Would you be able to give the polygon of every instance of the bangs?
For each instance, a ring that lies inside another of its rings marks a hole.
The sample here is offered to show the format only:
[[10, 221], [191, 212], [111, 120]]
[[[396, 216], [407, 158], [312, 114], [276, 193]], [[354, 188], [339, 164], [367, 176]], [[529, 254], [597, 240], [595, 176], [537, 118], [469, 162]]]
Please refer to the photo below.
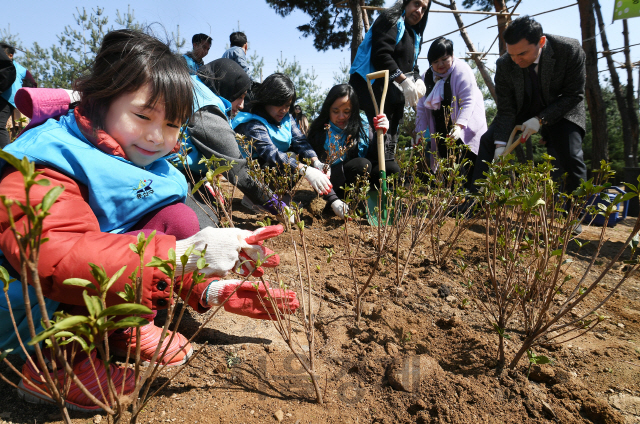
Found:
[[193, 86], [192, 81], [186, 68], [178, 58], [172, 54], [163, 56], [155, 63], [151, 64], [147, 69], [148, 77], [147, 81], [151, 86], [151, 95], [148, 102], [145, 106], [153, 109], [158, 102], [162, 102], [165, 110], [165, 119], [170, 122], [175, 123], [184, 124], [193, 113]]

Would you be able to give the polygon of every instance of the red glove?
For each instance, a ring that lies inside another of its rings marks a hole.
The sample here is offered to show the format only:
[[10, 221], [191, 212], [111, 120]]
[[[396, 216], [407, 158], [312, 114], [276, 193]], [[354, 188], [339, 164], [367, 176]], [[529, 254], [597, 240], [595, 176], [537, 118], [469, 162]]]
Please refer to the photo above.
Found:
[[379, 115], [378, 115], [373, 118], [374, 126], [375, 130], [379, 130], [378, 129], [382, 130], [383, 134], [386, 134], [389, 128], [389, 122], [385, 114], [381, 114]]
[[265, 320], [276, 319], [274, 309], [272, 305], [272, 299], [276, 304], [281, 313], [292, 314], [296, 311], [299, 306], [299, 302], [294, 291], [277, 288], [270, 288], [266, 281], [267, 289], [262, 282], [254, 282], [235, 280], [212, 281], [204, 294], [205, 298], [205, 303], [209, 306], [221, 305], [228, 298], [223, 308], [228, 312], [256, 319], [261, 319]]
[[[264, 275], [264, 271], [262, 267], [255, 267], [256, 262], [260, 257], [263, 261], [262, 265], [266, 267], [275, 267], [279, 265], [280, 259], [278, 255], [270, 249], [263, 246], [263, 241], [278, 236], [285, 230], [281, 225], [271, 225], [256, 230], [248, 237], [244, 241], [252, 247], [250, 248], [245, 248], [241, 250], [239, 254], [240, 262], [240, 274], [246, 277], [249, 276], [250, 269], [256, 268], [251, 275], [257, 277]], [[270, 255], [272, 255], [266, 261], [263, 259]]]

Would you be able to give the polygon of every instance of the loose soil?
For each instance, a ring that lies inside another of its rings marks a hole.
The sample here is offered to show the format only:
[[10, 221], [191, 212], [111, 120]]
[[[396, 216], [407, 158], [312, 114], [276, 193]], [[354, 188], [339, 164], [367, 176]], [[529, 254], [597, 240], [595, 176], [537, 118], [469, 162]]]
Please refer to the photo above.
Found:
[[[202, 353], [151, 402], [140, 418], [139, 423], [183, 422], [202, 423], [363, 423], [640, 423], [640, 281], [636, 275], [598, 312], [609, 318], [589, 334], [561, 345], [536, 348], [536, 354], [553, 358], [553, 364], [533, 367], [527, 379], [528, 363], [525, 357], [512, 372], [497, 368], [497, 335], [460, 282], [485, 278], [468, 269], [463, 276], [458, 266], [436, 267], [430, 260], [427, 247], [419, 247], [403, 284], [396, 290], [395, 254], [390, 254], [367, 295], [360, 327], [354, 325], [352, 302], [353, 281], [347, 263], [336, 259], [327, 265], [325, 247], [342, 253], [343, 223], [330, 212], [320, 216], [304, 215], [315, 293], [317, 371], [326, 404], [317, 405], [310, 380], [270, 322], [253, 320], [224, 312], [218, 313], [194, 339], [194, 348]], [[0, 423], [60, 423], [56, 407], [45, 405], [29, 405], [18, 398], [14, 389], [1, 382]], [[595, 277], [623, 245], [636, 219], [628, 218], [607, 232], [609, 238], [592, 273]], [[484, 263], [484, 228], [477, 224], [457, 244], [466, 260], [473, 265]], [[297, 269], [290, 237], [286, 233], [268, 244], [281, 256], [280, 274], [283, 279], [296, 278]], [[234, 199], [235, 226], [249, 229], [257, 228], [256, 221], [264, 218], [253, 214], [240, 205], [240, 199]], [[211, 312], [201, 315], [188, 310], [178, 330], [189, 338]], [[608, 274], [596, 295], [601, 297], [622, 275], [624, 264], [620, 263]], [[73, 423], [106, 422], [106, 416], [72, 413]], [[600, 227], [585, 227], [580, 240], [597, 240]], [[574, 256], [577, 268], [584, 269], [590, 246]], [[0, 370], [14, 382], [19, 380], [3, 363]], [[309, 201], [314, 195], [305, 189], [297, 197]], [[514, 342], [507, 343], [507, 357], [514, 355]], [[158, 388], [173, 371], [157, 379]], [[22, 364], [19, 358], [12, 358], [16, 365]], [[514, 332], [512, 341], [521, 336]], [[296, 334], [303, 336], [299, 325]]]

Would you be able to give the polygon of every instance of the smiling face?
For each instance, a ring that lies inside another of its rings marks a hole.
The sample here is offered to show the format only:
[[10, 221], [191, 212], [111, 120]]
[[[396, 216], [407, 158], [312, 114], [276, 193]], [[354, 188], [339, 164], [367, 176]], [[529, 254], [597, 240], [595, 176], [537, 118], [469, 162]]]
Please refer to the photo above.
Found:
[[515, 44], [506, 44], [508, 53], [513, 61], [521, 68], [526, 68], [534, 63], [546, 42], [546, 37], [542, 36], [537, 44], [531, 44], [524, 38]]
[[266, 105], [265, 110], [269, 116], [275, 120], [276, 122], [280, 123], [289, 112], [292, 103], [292, 99], [289, 99], [285, 104], [280, 106], [272, 105]]
[[453, 57], [449, 55], [445, 55], [430, 63], [434, 71], [440, 74], [444, 74], [451, 68], [453, 61]]
[[405, 23], [411, 26], [418, 24], [422, 19], [427, 9], [430, 0], [411, 0], [405, 8]]
[[146, 166], [171, 152], [177, 143], [180, 130], [180, 122], [169, 122], [165, 120], [165, 109], [161, 98], [152, 109], [145, 107], [151, 95], [151, 86], [147, 84], [133, 92], [124, 94], [114, 100], [111, 104], [107, 112], [104, 123], [106, 133], [110, 135], [122, 148], [130, 161], [139, 166]]
[[341, 129], [345, 129], [347, 125], [352, 113], [352, 106], [348, 96], [344, 96], [335, 100], [331, 106], [329, 116], [332, 123]]

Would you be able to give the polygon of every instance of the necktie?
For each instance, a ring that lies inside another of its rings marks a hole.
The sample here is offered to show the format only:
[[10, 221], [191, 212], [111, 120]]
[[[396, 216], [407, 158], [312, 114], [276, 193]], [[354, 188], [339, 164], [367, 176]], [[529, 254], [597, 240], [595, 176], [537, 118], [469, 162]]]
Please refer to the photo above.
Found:
[[528, 67], [529, 76], [531, 81], [532, 92], [531, 107], [531, 114], [536, 115], [541, 111], [543, 107], [543, 103], [538, 76], [535, 70], [536, 64], [534, 63]]

